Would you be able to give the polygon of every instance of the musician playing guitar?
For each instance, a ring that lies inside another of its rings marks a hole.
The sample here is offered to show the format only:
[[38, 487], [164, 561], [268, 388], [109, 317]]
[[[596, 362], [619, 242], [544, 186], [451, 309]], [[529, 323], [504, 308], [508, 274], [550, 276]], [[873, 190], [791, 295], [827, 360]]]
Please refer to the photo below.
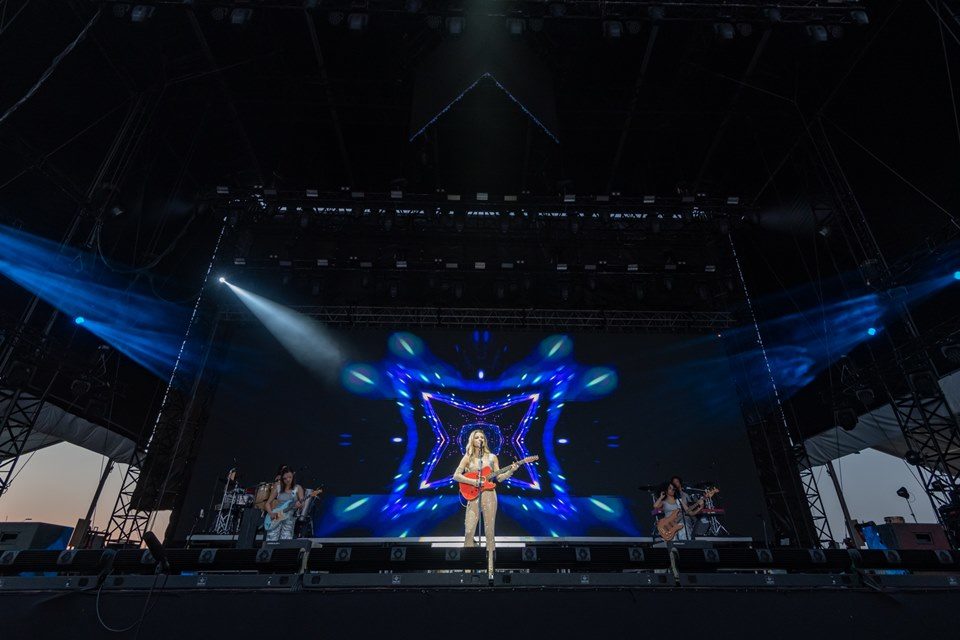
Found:
[[289, 517], [289, 513], [274, 511], [278, 504], [289, 503], [289, 512], [299, 508], [303, 505], [304, 492], [303, 488], [295, 482], [294, 472], [288, 467], [284, 466], [280, 469], [278, 480], [274, 485], [265, 506], [265, 511], [271, 519], [280, 521], [279, 525], [272, 528], [266, 532], [266, 538], [268, 542], [274, 542], [293, 539], [294, 535], [295, 518]]
[[472, 495], [474, 487], [479, 489], [479, 496], [467, 500], [465, 520], [465, 547], [475, 547], [474, 535], [477, 529], [481, 509], [482, 508], [488, 560], [488, 577], [493, 580], [495, 537], [495, 523], [497, 507], [497, 498], [495, 486], [489, 479], [501, 483], [507, 480], [519, 467], [520, 463], [516, 462], [501, 470], [497, 456], [490, 452], [484, 432], [478, 428], [469, 434], [465, 453], [452, 476], [455, 481], [461, 484], [461, 494]]
[[[679, 477], [675, 476], [660, 493], [653, 506], [656, 511], [662, 509], [665, 521], [668, 517], [682, 527], [675, 530], [675, 534], [669, 537], [678, 540], [690, 540], [691, 538], [688, 532], [689, 524], [687, 516], [691, 517], [697, 515], [703, 507], [702, 499], [690, 506], [687, 494], [678, 489], [677, 485], [683, 485]], [[680, 510], [680, 514], [672, 515], [676, 510]]]

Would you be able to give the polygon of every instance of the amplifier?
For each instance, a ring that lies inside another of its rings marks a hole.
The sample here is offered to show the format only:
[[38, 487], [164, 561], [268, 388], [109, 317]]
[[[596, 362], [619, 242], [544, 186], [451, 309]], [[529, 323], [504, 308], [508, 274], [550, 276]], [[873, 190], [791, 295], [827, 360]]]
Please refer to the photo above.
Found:
[[945, 532], [942, 526], [938, 524], [920, 524], [897, 523], [891, 524], [876, 525], [876, 529], [884, 545], [890, 549], [921, 549], [950, 550], [950, 546]]
[[0, 527], [0, 551], [16, 549], [20, 550], [29, 549], [60, 550], [65, 549], [70, 538], [73, 528], [64, 526], [39, 522], [1, 522]]

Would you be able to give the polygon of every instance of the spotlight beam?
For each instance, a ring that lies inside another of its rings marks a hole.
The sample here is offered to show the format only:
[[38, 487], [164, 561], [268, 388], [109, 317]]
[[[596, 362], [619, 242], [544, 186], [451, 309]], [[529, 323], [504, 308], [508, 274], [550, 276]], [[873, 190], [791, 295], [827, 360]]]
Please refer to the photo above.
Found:
[[344, 358], [339, 346], [331, 337], [325, 326], [308, 316], [299, 313], [285, 306], [237, 286], [225, 280], [221, 279], [238, 297], [243, 304], [262, 322], [264, 326], [298, 363], [325, 380], [332, 381], [337, 377]]

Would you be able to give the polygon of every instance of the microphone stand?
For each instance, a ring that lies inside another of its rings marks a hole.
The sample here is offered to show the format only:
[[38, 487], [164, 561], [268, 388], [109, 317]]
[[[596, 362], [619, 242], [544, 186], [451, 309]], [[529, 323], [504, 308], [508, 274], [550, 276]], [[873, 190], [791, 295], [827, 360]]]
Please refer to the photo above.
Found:
[[[477, 542], [478, 546], [483, 542], [483, 538], [485, 523], [482, 506], [483, 496], [483, 478], [482, 474], [483, 466], [483, 457], [482, 452], [478, 459], [477, 486], [479, 490], [477, 498], [478, 523], [477, 530]], [[490, 559], [488, 556], [488, 568]], [[487, 555], [490, 555], [488, 550]]]

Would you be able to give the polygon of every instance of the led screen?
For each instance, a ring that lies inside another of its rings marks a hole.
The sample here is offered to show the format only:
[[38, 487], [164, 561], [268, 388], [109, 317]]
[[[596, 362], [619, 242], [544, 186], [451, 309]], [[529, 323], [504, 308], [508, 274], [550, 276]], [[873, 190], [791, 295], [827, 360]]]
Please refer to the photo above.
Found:
[[463, 507], [451, 475], [463, 452], [467, 432], [481, 427], [502, 465], [527, 456], [540, 456], [538, 464], [525, 466], [499, 489], [498, 534], [546, 536], [647, 536], [652, 530], [650, 491], [639, 487], [658, 484], [678, 472], [688, 485], [714, 481], [722, 488], [717, 503], [727, 508], [726, 524], [732, 533], [761, 536], [762, 500], [729, 368], [718, 337], [566, 333], [548, 334], [437, 330], [421, 331], [340, 330], [330, 335], [346, 356], [343, 366], [324, 375], [310, 374], [258, 324], [239, 325], [225, 360], [177, 533], [186, 535], [201, 507], [217, 502], [217, 479], [236, 466], [246, 487], [271, 478], [282, 463], [299, 470], [298, 481], [306, 487], [324, 484], [324, 498], [314, 514], [315, 536], [409, 537], [462, 534]]

